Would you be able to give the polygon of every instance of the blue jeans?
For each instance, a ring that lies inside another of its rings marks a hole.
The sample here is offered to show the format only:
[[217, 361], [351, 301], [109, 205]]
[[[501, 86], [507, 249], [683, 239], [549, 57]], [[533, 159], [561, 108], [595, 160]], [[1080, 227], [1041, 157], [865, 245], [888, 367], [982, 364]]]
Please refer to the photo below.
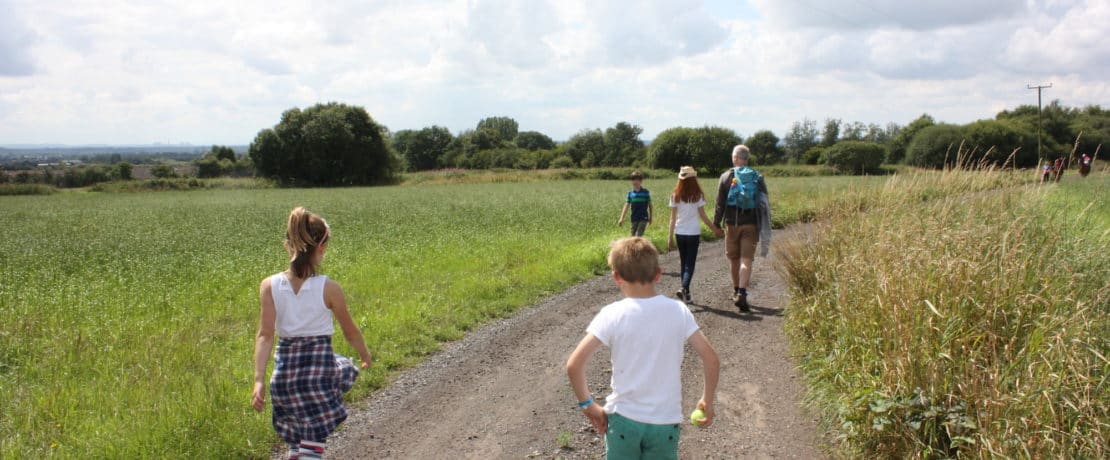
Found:
[[700, 235], [675, 235], [677, 247], [679, 252], [681, 264], [680, 272], [681, 276], [682, 288], [688, 291], [694, 273], [700, 240]]

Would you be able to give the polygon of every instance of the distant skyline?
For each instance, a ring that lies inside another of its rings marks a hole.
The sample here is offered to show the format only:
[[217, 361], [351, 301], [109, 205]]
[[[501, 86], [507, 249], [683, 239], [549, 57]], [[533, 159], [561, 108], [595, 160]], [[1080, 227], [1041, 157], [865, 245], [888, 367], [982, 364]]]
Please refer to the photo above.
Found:
[[583, 129], [605, 128], [623, 120], [643, 127], [646, 140], [673, 126], [718, 125], [734, 129], [745, 138], [763, 128], [782, 136], [792, 123], [803, 118], [905, 124], [925, 112], [942, 121], [960, 124], [993, 116], [1000, 110], [1037, 102], [1027, 84], [1054, 83], [1042, 96], [1069, 106], [1110, 105], [1110, 47], [1105, 26], [1110, 23], [1110, 2], [1103, 0], [935, 0], [927, 2], [888, 0], [613, 1], [405, 0], [306, 2], [294, 1], [193, 2], [100, 0], [65, 2], [46, 0], [0, 0], [0, 144], [143, 144], [248, 145], [259, 130], [275, 125], [285, 109], [332, 101], [362, 106], [380, 123], [395, 131], [441, 125], [456, 133], [491, 115], [516, 118], [522, 130], [536, 130], [562, 140]]

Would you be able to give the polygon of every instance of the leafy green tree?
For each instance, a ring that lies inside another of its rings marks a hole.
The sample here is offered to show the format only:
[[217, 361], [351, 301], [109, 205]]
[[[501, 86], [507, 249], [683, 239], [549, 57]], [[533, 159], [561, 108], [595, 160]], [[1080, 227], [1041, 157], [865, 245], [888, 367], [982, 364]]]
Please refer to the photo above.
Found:
[[1076, 154], [1080, 155], [1084, 153], [1093, 155], [1095, 151], [1105, 152], [1110, 146], [1110, 110], [1105, 110], [1096, 105], [1086, 107], [1078, 113], [1071, 123], [1070, 128], [1079, 138]]
[[606, 156], [605, 136], [600, 129], [588, 130], [579, 131], [564, 143], [564, 150], [567, 156], [569, 157], [578, 165], [589, 167], [598, 165], [596, 162], [603, 160]]
[[[903, 128], [898, 129], [896, 133], [892, 136], [888, 146], [888, 152], [886, 162], [891, 164], [900, 163], [906, 158], [907, 150], [911, 142], [918, 132], [927, 127], [935, 125], [934, 119], [927, 114], [923, 114]], [[888, 131], [891, 131], [889, 124]]]
[[214, 154], [217, 160], [227, 160], [234, 163], [236, 160], [236, 154], [234, 150], [230, 147], [224, 146], [213, 145], [210, 151], [213, 155]]
[[548, 136], [542, 133], [535, 131], [524, 131], [517, 134], [513, 141], [516, 146], [520, 148], [532, 151], [541, 150], [550, 150], [556, 147], [555, 142]]
[[761, 130], [753, 134], [746, 142], [753, 156], [757, 158], [760, 164], [774, 164], [784, 162], [785, 152], [779, 144], [780, 140], [774, 133], [769, 130]]
[[[971, 150], [972, 154], [968, 161], [991, 163], [1000, 165], [1008, 161], [1013, 161], [1013, 165], [1019, 167], [1032, 167], [1037, 165], [1038, 160], [1036, 152], [1036, 135], [1022, 124], [1009, 120], [981, 120], [966, 125], [963, 129], [966, 148]], [[1009, 159], [1013, 153], [1013, 160]]]
[[842, 128], [841, 140], [850, 141], [859, 141], [864, 139], [868, 127], [861, 122], [856, 121], [849, 123], [845, 123]]
[[250, 156], [259, 174], [287, 185], [313, 185], [326, 186], [383, 184], [393, 181], [400, 168], [400, 161], [386, 145], [386, 129], [375, 122], [363, 108], [333, 102], [315, 105], [304, 110], [293, 108], [283, 113], [280, 122], [272, 128], [261, 130], [250, 147]]
[[509, 117], [489, 117], [480, 120], [476, 127], [476, 131], [489, 130], [495, 137], [494, 143], [499, 146], [502, 142], [506, 143], [511, 142], [515, 139], [518, 133], [518, 123], [513, 119]]
[[415, 171], [434, 169], [439, 166], [441, 158], [445, 157], [454, 142], [455, 138], [447, 128], [439, 126], [430, 126], [417, 131], [411, 130], [402, 130], [395, 133], [391, 139], [394, 150], [401, 156], [408, 170]]
[[603, 138], [606, 150], [605, 159], [599, 164], [606, 166], [627, 166], [645, 158], [645, 151], [644, 142], [640, 139], [643, 129], [639, 126], [621, 121], [612, 127], [605, 130]]
[[128, 162], [119, 162], [117, 165], [117, 174], [120, 180], [132, 180], [133, 165]]
[[826, 120], [820, 143], [821, 146], [828, 147], [836, 143], [839, 139], [841, 123], [840, 119], [830, 118]]
[[855, 141], [840, 141], [827, 149], [824, 153], [825, 163], [842, 171], [859, 174], [877, 171], [883, 162], [887, 150], [875, 142]]
[[915, 135], [907, 150], [906, 162], [911, 165], [930, 168], [943, 168], [946, 164], [950, 165], [956, 162], [963, 135], [961, 127], [942, 123], [923, 128]]
[[[704, 126], [694, 129], [688, 148], [693, 160], [692, 166], [698, 169], [712, 171], [718, 171], [732, 166], [731, 155], [732, 149], [743, 142], [743, 138], [733, 130], [728, 128], [713, 126]], [[756, 164], [759, 157], [752, 157], [752, 163]]]
[[811, 148], [818, 145], [816, 122], [805, 117], [802, 121], [794, 123], [783, 139], [783, 144], [786, 154], [787, 160], [796, 163], [801, 161], [803, 154]]
[[704, 171], [713, 171], [731, 166], [730, 154], [733, 147], [742, 142], [742, 138], [731, 129], [720, 127], [703, 126], [699, 128], [676, 127], [665, 130], [658, 135], [649, 147], [648, 156], [649, 164], [654, 168], [677, 170], [682, 166], [691, 166]]

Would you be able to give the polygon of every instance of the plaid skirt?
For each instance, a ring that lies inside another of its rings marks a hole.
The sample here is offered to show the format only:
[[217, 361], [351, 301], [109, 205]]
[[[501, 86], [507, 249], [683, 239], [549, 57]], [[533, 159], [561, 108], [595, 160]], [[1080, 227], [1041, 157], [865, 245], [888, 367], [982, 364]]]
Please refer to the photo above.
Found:
[[333, 353], [330, 336], [280, 338], [277, 346], [274, 369], [270, 382], [270, 390], [272, 406], [272, 423], [277, 433], [286, 443], [295, 445], [303, 441], [325, 442], [328, 435], [348, 417], [341, 394], [351, 389], [359, 371], [350, 359]]

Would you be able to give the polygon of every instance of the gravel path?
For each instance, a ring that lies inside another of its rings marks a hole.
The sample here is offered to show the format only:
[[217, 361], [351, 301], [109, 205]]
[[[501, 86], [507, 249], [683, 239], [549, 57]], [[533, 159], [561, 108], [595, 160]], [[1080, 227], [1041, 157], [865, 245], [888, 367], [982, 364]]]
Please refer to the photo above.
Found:
[[[474, 330], [461, 340], [449, 344], [414, 369], [403, 372], [390, 385], [355, 407], [345, 426], [328, 441], [329, 458], [404, 458], [408, 459], [501, 458], [603, 458], [603, 441], [576, 409], [563, 366], [589, 321], [603, 306], [620, 298], [620, 292], [610, 278], [604, 275], [585, 282], [507, 318]], [[703, 431], [684, 423], [680, 451], [682, 458], [823, 458], [815, 421], [798, 405], [803, 389], [782, 330], [782, 313], [788, 301], [784, 282], [773, 268], [773, 258], [757, 258], [750, 299], [755, 311], [740, 315], [727, 298], [731, 289], [722, 242], [702, 243], [694, 283], [691, 310], [722, 359], [722, 371], [715, 425]], [[684, 368], [684, 410], [689, 414], [702, 391], [701, 363], [688, 347]], [[608, 351], [603, 348], [590, 363], [587, 376], [592, 390], [601, 397], [608, 393]], [[665, 272], [660, 293], [672, 293], [679, 286], [677, 250], [661, 256]], [[798, 237], [799, 227], [775, 233], [776, 244]], [[570, 447], [560, 448], [560, 440]]]

